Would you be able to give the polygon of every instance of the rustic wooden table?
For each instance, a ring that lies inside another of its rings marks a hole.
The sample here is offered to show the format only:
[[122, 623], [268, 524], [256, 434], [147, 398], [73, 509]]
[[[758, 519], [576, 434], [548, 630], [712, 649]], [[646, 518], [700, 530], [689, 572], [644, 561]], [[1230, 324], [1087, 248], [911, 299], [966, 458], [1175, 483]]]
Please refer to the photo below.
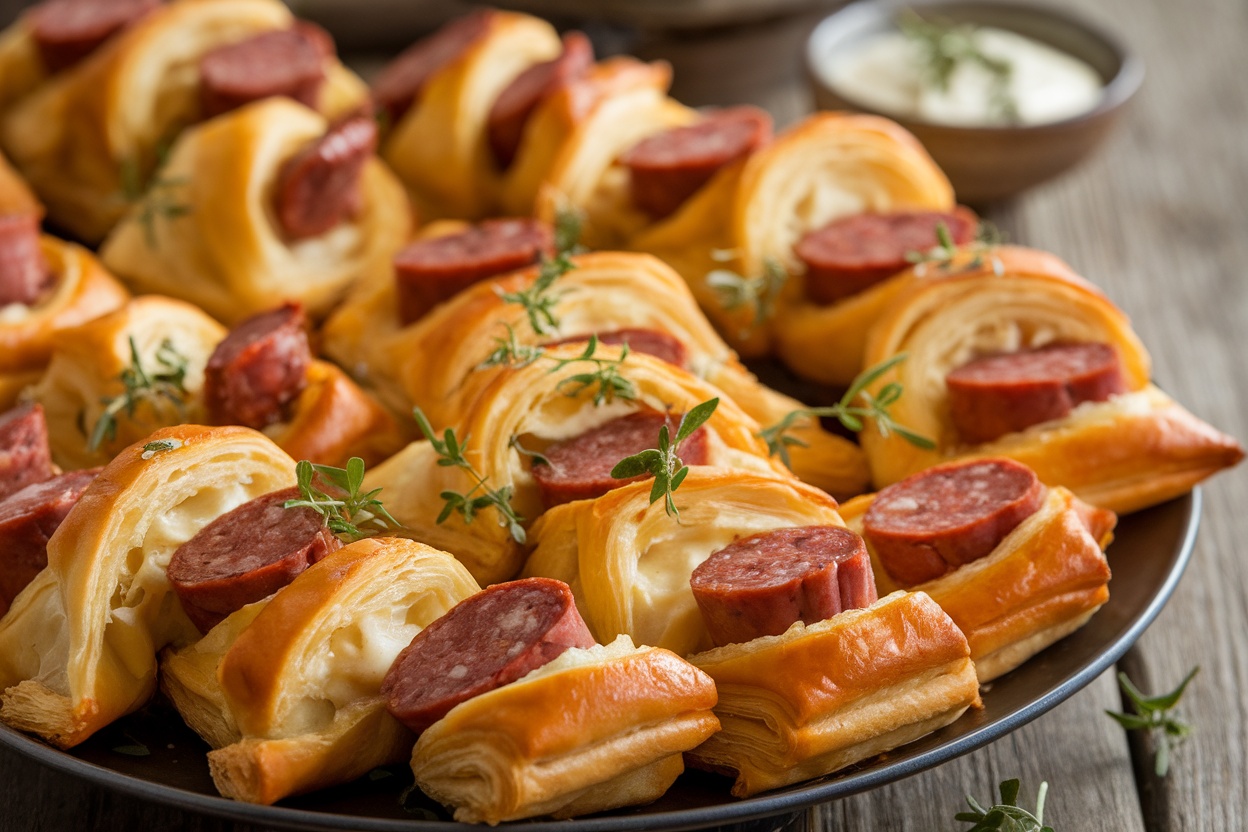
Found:
[[[1152, 353], [1156, 380], [1195, 413], [1242, 440], [1248, 437], [1248, 378], [1241, 363], [1248, 326], [1248, 54], [1248, 13], [1240, 0], [1146, 3], [1135, 0], [1061, 2], [1118, 31], [1144, 57], [1148, 76], [1128, 118], [1103, 152], [1070, 175], [987, 213], [1015, 241], [1057, 252], [1125, 308]], [[1151, 775], [1151, 748], [1126, 736], [1102, 711], [1123, 706], [1113, 672], [1107, 672], [1075, 697], [1009, 736], [962, 758], [876, 791], [817, 807], [789, 826], [821, 830], [955, 830], [965, 794], [992, 798], [999, 780], [1020, 776], [1028, 802], [1042, 779], [1050, 784], [1046, 819], [1060, 832], [1243, 829], [1248, 805], [1248, 568], [1239, 549], [1248, 536], [1248, 466], [1241, 466], [1206, 485], [1204, 517], [1191, 566], [1165, 610], [1120, 665], [1147, 691], [1171, 688], [1194, 664], [1202, 667], [1183, 704], [1196, 732], [1180, 749], [1166, 780]], [[154, 805], [80, 782], [0, 748], [0, 830], [251, 830], [258, 829]], [[796, 72], [771, 72], [769, 86], [755, 94], [783, 120], [809, 105]], [[721, 34], [728, 61], [748, 60], [751, 37], [798, 43], [793, 28], [776, 26]], [[696, 48], [713, 57], [717, 47], [703, 36]], [[686, 88], [710, 87], [706, 79], [691, 78]], [[730, 100], [732, 91], [720, 89], [707, 94]]]

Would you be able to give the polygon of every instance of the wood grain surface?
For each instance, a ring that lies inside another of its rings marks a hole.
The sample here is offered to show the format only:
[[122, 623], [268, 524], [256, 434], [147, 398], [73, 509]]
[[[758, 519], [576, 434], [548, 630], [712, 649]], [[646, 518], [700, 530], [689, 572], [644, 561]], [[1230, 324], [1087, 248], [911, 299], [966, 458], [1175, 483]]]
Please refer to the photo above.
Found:
[[[1118, 32], [1145, 59], [1146, 83], [1119, 131], [1096, 157], [1062, 179], [987, 212], [1014, 240], [1058, 253], [1124, 308], [1153, 356], [1155, 381], [1199, 416], [1240, 439], [1248, 438], [1248, 374], [1243, 370], [1248, 334], [1248, 53], [1248, 9], [1241, 0], [1148, 3], [1135, 0], [1059, 2]], [[1177, 753], [1166, 780], [1153, 776], [1150, 744], [1129, 739], [1102, 711], [1123, 705], [1111, 672], [1065, 703], [997, 743], [897, 784], [822, 806], [784, 824], [814, 830], [959, 830], [952, 816], [963, 808], [965, 795], [994, 799], [998, 781], [1020, 776], [1028, 805], [1042, 779], [1050, 784], [1046, 818], [1059, 832], [1115, 830], [1230, 832], [1246, 828], [1248, 800], [1248, 557], [1248, 466], [1241, 466], [1205, 486], [1205, 512], [1192, 564], [1166, 609], [1120, 665], [1149, 693], [1171, 688], [1194, 664], [1202, 667], [1182, 707], [1196, 731]], [[0, 747], [0, 830], [181, 830], [250, 832], [257, 827], [197, 816], [110, 792], [56, 773]], [[780, 121], [792, 120], [807, 104], [794, 50], [752, 52], [749, 32], [726, 31], [719, 54], [704, 32], [693, 55], [680, 63], [680, 72], [694, 75], [685, 86], [718, 101], [749, 99], [771, 107]], [[767, 71], [764, 86], [716, 85], [713, 67], [734, 60], [792, 61], [789, 72]], [[794, 30], [758, 26], [757, 37], [791, 45]], [[645, 41], [649, 54], [680, 45], [651, 33]], [[768, 25], [810, 27], [808, 19]]]

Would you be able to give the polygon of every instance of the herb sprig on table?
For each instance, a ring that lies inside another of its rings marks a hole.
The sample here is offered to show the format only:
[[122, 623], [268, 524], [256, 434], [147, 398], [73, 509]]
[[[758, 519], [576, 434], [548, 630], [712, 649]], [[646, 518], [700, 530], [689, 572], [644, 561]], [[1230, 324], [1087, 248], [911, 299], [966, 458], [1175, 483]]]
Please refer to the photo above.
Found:
[[[362, 493], [365, 465], [363, 459], [353, 456], [344, 468], [314, 464], [307, 460], [300, 461], [296, 467], [297, 484], [302, 498], [289, 500], [283, 504], [284, 508], [307, 507], [321, 514], [327, 528], [345, 542], [350, 543], [381, 532], [401, 528], [402, 524], [392, 517], [378, 498], [381, 487]], [[318, 484], [318, 480], [329, 486], [333, 491], [323, 490]]]
[[177, 350], [170, 339], [163, 339], [156, 352], [156, 361], [160, 368], [152, 372], [145, 368], [133, 335], [128, 340], [131, 358], [130, 363], [117, 377], [123, 384], [124, 390], [120, 395], [100, 399], [105, 408], [95, 423], [88, 439], [87, 450], [94, 453], [103, 443], [113, 441], [116, 437], [119, 415], [123, 414], [132, 419], [140, 403], [147, 402], [154, 407], [163, 402], [173, 405], [180, 414], [184, 412], [190, 394], [185, 385], [189, 359]]
[[554, 312], [555, 305], [564, 294], [554, 290], [556, 281], [576, 267], [570, 256], [578, 251], [578, 243], [582, 229], [582, 216], [574, 209], [560, 209], [556, 214], [554, 226], [555, 255], [542, 261], [537, 278], [528, 288], [514, 292], [499, 291], [499, 296], [504, 302], [517, 304], [523, 307], [533, 332], [539, 335], [558, 335], [560, 323]]
[[982, 806], [969, 794], [966, 799], [973, 811], [956, 813], [955, 820], [975, 824], [963, 832], [990, 832], [997, 829], [1006, 832], [1054, 832], [1053, 828], [1043, 824], [1043, 810], [1048, 787], [1047, 782], [1042, 782], [1038, 790], [1035, 813], [1031, 812], [1019, 806], [1017, 802], [1020, 785], [1019, 779], [1011, 779], [1001, 783], [999, 787], [1001, 802], [987, 808]]
[[1188, 685], [1199, 671], [1199, 667], [1194, 667], [1175, 689], [1167, 693], [1151, 697], [1145, 696], [1131, 681], [1125, 673], [1119, 672], [1118, 677], [1124, 694], [1133, 706], [1134, 713], [1123, 713], [1106, 710], [1106, 714], [1114, 719], [1127, 730], [1144, 730], [1154, 734], [1155, 747], [1154, 770], [1157, 777], [1165, 777], [1168, 772], [1173, 750], [1191, 733], [1191, 726], [1178, 720], [1174, 712]]
[[664, 498], [666, 514], [679, 520], [679, 511], [672, 496], [687, 476], [689, 469], [676, 453], [677, 447], [709, 419], [719, 404], [719, 397], [702, 402], [684, 414], [678, 426], [674, 440], [670, 436], [668, 427], [665, 423], [659, 430], [657, 448], [645, 450], [637, 454], [623, 459], [612, 468], [611, 476], [616, 479], [627, 479], [649, 473], [655, 478], [648, 501], [652, 504]]

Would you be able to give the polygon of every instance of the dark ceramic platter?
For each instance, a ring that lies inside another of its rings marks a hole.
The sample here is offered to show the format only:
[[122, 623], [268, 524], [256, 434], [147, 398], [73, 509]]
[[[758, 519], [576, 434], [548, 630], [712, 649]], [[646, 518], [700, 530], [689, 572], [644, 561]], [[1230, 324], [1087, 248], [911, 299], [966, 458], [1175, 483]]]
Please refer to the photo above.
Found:
[[[1201, 512], [1201, 495], [1199, 491], [1122, 519], [1107, 557], [1113, 570], [1110, 599], [1085, 627], [991, 684], [983, 695], [983, 710], [969, 712], [952, 725], [893, 752], [831, 776], [742, 800], [730, 798], [728, 779], [687, 771], [663, 799], [649, 806], [569, 821], [523, 822], [526, 832], [618, 832], [659, 829], [675, 830], [728, 825], [783, 814], [890, 783], [985, 745], [1043, 714], [1088, 684], [1116, 661], [1152, 622], [1174, 589], [1191, 556]], [[460, 832], [464, 828], [417, 794], [404, 809], [399, 800], [411, 777], [402, 767], [376, 771], [369, 778], [269, 807], [237, 803], [217, 796], [209, 776], [204, 743], [184, 726], [173, 709], [157, 704], [110, 727], [70, 752], [62, 752], [0, 724], [0, 742], [37, 761], [102, 786], [160, 803], [275, 828], [329, 830], [404, 830], [408, 832]], [[131, 756], [116, 750], [140, 743], [150, 749], [149, 756]]]

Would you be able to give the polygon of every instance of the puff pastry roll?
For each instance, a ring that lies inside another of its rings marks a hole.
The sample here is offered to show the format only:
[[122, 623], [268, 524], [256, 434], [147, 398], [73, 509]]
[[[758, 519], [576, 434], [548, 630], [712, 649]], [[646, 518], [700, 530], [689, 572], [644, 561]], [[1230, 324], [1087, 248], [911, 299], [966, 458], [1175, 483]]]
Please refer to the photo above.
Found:
[[410, 761], [416, 782], [425, 793], [454, 809], [455, 821], [491, 824], [544, 815], [564, 818], [653, 801], [662, 795], [684, 769], [681, 753], [694, 747], [719, 728], [711, 709], [716, 701], [715, 687], [704, 673], [667, 650], [635, 645], [623, 634], [608, 645], [568, 649], [557, 658], [519, 680], [462, 702], [420, 735]]
[[[322, 317], [358, 277], [388, 272], [389, 262], [409, 233], [410, 215], [400, 184], [364, 146], [359, 157], [358, 210], [322, 232], [295, 239], [285, 227], [279, 211], [289, 177], [286, 169], [327, 134], [327, 120], [313, 111], [287, 98], [272, 98], [249, 105], [186, 131], [173, 147], [159, 181], [167, 184], [150, 190], [104, 244], [101, 255], [106, 265], [137, 291], [158, 292], [192, 302], [229, 324], [292, 299], [301, 302], [313, 317]], [[372, 125], [365, 118], [337, 128], [336, 140], [354, 149], [354, 125], [370, 131]], [[351, 194], [318, 194], [296, 199], [315, 200]], [[186, 209], [170, 213], [170, 205]]]
[[530, 533], [534, 546], [523, 573], [557, 578], [570, 585], [591, 632], [601, 640], [623, 632], [639, 643], [664, 647], [682, 655], [714, 646], [688, 583], [693, 570], [708, 557], [739, 538], [774, 529], [819, 525], [845, 526], [832, 499], [819, 490], [792, 479], [705, 467], [693, 467], [673, 497], [680, 510], [679, 522], [666, 514], [663, 502], [649, 503], [650, 482], [622, 486], [599, 498], [557, 506], [539, 518]]
[[[921, 449], [895, 436], [885, 438], [870, 430], [860, 436], [877, 488], [944, 460], [996, 456], [1010, 457], [1032, 468], [1045, 484], [1065, 486], [1085, 502], [1122, 514], [1181, 495], [1202, 479], [1238, 462], [1244, 455], [1239, 443], [1199, 420], [1150, 383], [1150, 358], [1124, 315], [1110, 300], [1052, 255], [1017, 247], [998, 247], [988, 256], [965, 253], [950, 265], [945, 276], [912, 277], [871, 332], [863, 359], [868, 366], [905, 351], [909, 357], [877, 380], [875, 388], [896, 381], [906, 392], [893, 408], [893, 419], [938, 443], [934, 450]], [[978, 368], [979, 390], [956, 428], [949, 374]], [[1105, 351], [1108, 361], [1085, 357], [1066, 375], [1050, 372], [1064, 363], [1062, 356], [1046, 357], [1045, 350], [1071, 351]], [[1003, 423], [1009, 431], [983, 441], [967, 440], [964, 431], [1000, 430]], [[1059, 393], [1049, 398], [1066, 406], [1053, 410], [1039, 399], [1048, 391]], [[1025, 426], [1016, 419], [1040, 413], [1046, 421]], [[989, 359], [998, 366], [996, 380], [985, 374], [993, 369], [972, 363]], [[1022, 373], [1018, 362], [1033, 368]], [[1003, 357], [1007, 376], [1000, 376]]]
[[[66, 470], [105, 464], [117, 451], [145, 437], [157, 427], [205, 420], [200, 395], [205, 364], [217, 343], [227, 334], [222, 326], [192, 305], [170, 298], [149, 296], [133, 299], [115, 311], [58, 334], [46, 372], [31, 392], [32, 398], [42, 404], [46, 412], [53, 459]], [[131, 343], [137, 352], [137, 365], [152, 383], [146, 385], [133, 376], [130, 385], [145, 390], [129, 397], [123, 373], [132, 377], [136, 362]], [[131, 399], [135, 403], [132, 410], [126, 405]]]
[[731, 794], [742, 797], [827, 774], [919, 738], [958, 719], [970, 707], [979, 705], [978, 685], [965, 637], [947, 614], [923, 592], [896, 592], [865, 609], [849, 610], [814, 624], [795, 623], [787, 632], [692, 655], [688, 660], [714, 678], [720, 700], [715, 710], [723, 729], [687, 755], [690, 765], [736, 776]]
[[[596, 334], [602, 341], [627, 340], [634, 351], [648, 351], [672, 361], [719, 388], [763, 426], [774, 424], [804, 405], [761, 384], [709, 325], [680, 276], [656, 258], [641, 253], [597, 252], [574, 256], [575, 267], [554, 284], [552, 314], [559, 324], [556, 334], [535, 333], [523, 305], [506, 301], [501, 295], [530, 290], [540, 273], [537, 267], [469, 287], [413, 324], [401, 327], [396, 315], [397, 302], [394, 280], [362, 283], [328, 321], [323, 331], [323, 347], [334, 360], [349, 368], [396, 412], [407, 412], [413, 405], [422, 408], [435, 427], [457, 424], [483, 388], [505, 370], [481, 367], [496, 346], [495, 340], [511, 335], [521, 346], [535, 346]], [[857, 446], [821, 429], [815, 419], [799, 422], [793, 435], [805, 444], [789, 451], [795, 474], [839, 498], [861, 493], [869, 480], [864, 458]]]
[[270, 804], [286, 796], [353, 780], [377, 766], [407, 760], [415, 736], [387, 713], [379, 685], [394, 659], [419, 631], [480, 587], [452, 556], [407, 539], [385, 538], [356, 541], [312, 565], [272, 597], [233, 613], [195, 644], [166, 652], [161, 659], [162, 686], [189, 725], [215, 748], [207, 756], [214, 781], [222, 795], [247, 802]]
[[[767, 354], [773, 345], [773, 331], [786, 331], [790, 325], [772, 317], [789, 302], [800, 303], [804, 266], [793, 250], [802, 235], [846, 215], [909, 209], [948, 210], [954, 206], [951, 184], [914, 137], [893, 122], [874, 116], [819, 112], [781, 133], [774, 141], [724, 169], [666, 219], [639, 231], [627, 246], [655, 254], [673, 266], [688, 282], [695, 296], [727, 341], [745, 357]], [[806, 347], [805, 362], [838, 361], [843, 345], [832, 340]], [[820, 334], [835, 340], [846, 326], [861, 331], [866, 329], [852, 317], [822, 322], [817, 328]], [[851, 380], [861, 367], [850, 359], [839, 376]]]
[[[1116, 519], [1112, 512], [1087, 505], [1063, 487], [1040, 487], [1023, 496], [999, 495], [976, 517], [970, 508], [931, 508], [944, 502], [935, 495], [922, 501], [929, 509], [960, 518], [942, 539], [937, 531], [929, 538], [916, 537], [900, 544], [894, 539], [896, 516], [867, 515], [879, 495], [864, 495], [843, 505], [840, 510], [850, 528], [863, 535], [872, 558], [877, 589], [882, 593], [904, 588], [924, 591], [944, 609], [966, 636], [981, 684], [1015, 668], [1033, 655], [1081, 627], [1108, 600], [1110, 572], [1103, 550], [1110, 543]], [[918, 477], [930, 478], [935, 474], [983, 467], [975, 459], [928, 470]], [[907, 545], [928, 547], [921, 564], [903, 549]], [[932, 568], [926, 561], [933, 549], [952, 561]], [[923, 534], [922, 521], [915, 521], [915, 535]], [[969, 487], [961, 487], [961, 494], [971, 494]], [[1001, 460], [982, 460], [992, 466]]]
[[[158, 166], [161, 145], [202, 116], [200, 60], [214, 49], [267, 32], [292, 29], [297, 21], [279, 0], [176, 0], [160, 6], [116, 35], [80, 63], [53, 76], [16, 102], [0, 119], [0, 143], [47, 205], [50, 218], [87, 242], [99, 242], [124, 213], [126, 191], [136, 178], [142, 181]], [[359, 106], [367, 97], [366, 85], [338, 62], [331, 51], [323, 56], [324, 85], [317, 98], [317, 108], [333, 119]]]
[[187, 425], [161, 429], [147, 439], [163, 446], [157, 450], [139, 442], [123, 450], [90, 485], [47, 544], [48, 566], [16, 599], [0, 626], [0, 718], [16, 729], [32, 732], [61, 747], [73, 747], [113, 720], [142, 706], [156, 688], [157, 652], [165, 646], [191, 643], [200, 637], [173, 594], [164, 570], [174, 551], [214, 518], [251, 499], [295, 484], [294, 461], [260, 433], [240, 427], [207, 428]]
[[[387, 510], [406, 527], [406, 534], [457, 555], [482, 585], [512, 577], [522, 564], [523, 523], [540, 515], [549, 503], [577, 498], [578, 485], [599, 493], [619, 483], [605, 474], [619, 459], [657, 445], [659, 429], [666, 420], [672, 433], [680, 415], [721, 394], [717, 389], [682, 370], [652, 356], [630, 352], [614, 370], [632, 387], [631, 396], [600, 396], [597, 384], [583, 385], [575, 377], [595, 368], [580, 358], [588, 345], [581, 343], [552, 347], [542, 359], [499, 375], [481, 393], [463, 420], [451, 428], [460, 443], [472, 438], [462, 456], [488, 484], [480, 487], [477, 476], [460, 466], [441, 464], [439, 451], [427, 440], [413, 443], [368, 473], [365, 488], [385, 487]], [[727, 398], [722, 400], [696, 438], [696, 458], [720, 467], [783, 476], [788, 472], [779, 461], [768, 457], [757, 423]], [[516, 523], [493, 506], [484, 508], [472, 523], [466, 523], [461, 513], [450, 513], [439, 522], [448, 491], [479, 496], [482, 488], [506, 494], [509, 510], [521, 519]], [[570, 463], [546, 466], [535, 463], [532, 454], [553, 454], [556, 447], [573, 445], [580, 441], [602, 441], [594, 451], [570, 450]], [[598, 360], [619, 361], [622, 350], [599, 343], [593, 356]], [[589, 481], [588, 485], [558, 479], [564, 474]], [[615, 440], [623, 428], [625, 451]], [[629, 442], [645, 443], [633, 449]], [[692, 449], [685, 462], [694, 460]]]

